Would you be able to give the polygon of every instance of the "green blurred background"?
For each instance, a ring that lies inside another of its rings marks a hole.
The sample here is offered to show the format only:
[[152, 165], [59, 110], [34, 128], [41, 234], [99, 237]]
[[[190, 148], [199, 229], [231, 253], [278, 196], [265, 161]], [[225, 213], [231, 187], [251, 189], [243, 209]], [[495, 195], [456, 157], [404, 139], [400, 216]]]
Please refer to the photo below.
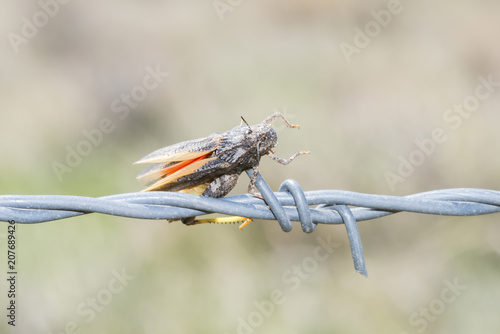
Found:
[[[134, 177], [142, 168], [131, 164], [156, 148], [226, 130], [239, 124], [241, 114], [253, 125], [278, 110], [302, 128], [290, 131], [276, 121], [280, 143], [275, 154], [286, 158], [299, 149], [312, 151], [285, 167], [263, 157], [260, 172], [275, 190], [287, 177], [297, 180], [305, 190], [338, 189], [372, 193], [402, 195], [442, 188], [467, 187], [500, 189], [498, 149], [500, 95], [496, 90], [454, 129], [444, 119], [447, 110], [475, 92], [479, 76], [500, 79], [500, 3], [492, 1], [402, 1], [396, 13], [377, 32], [374, 14], [397, 4], [393, 1], [104, 1], [70, 1], [66, 4], [44, 1], [5, 2], [0, 13], [0, 110], [1, 138], [0, 194], [62, 194], [94, 197], [141, 190]], [[370, 278], [354, 273], [344, 226], [321, 226], [307, 236], [296, 222], [291, 233], [283, 233], [276, 222], [254, 221], [241, 232], [236, 225], [186, 227], [179, 223], [127, 219], [94, 214], [45, 224], [18, 226], [18, 327], [10, 329], [2, 312], [0, 332], [27, 333], [443, 333], [497, 332], [500, 328], [500, 224], [498, 215], [458, 218], [403, 213], [359, 224]], [[76, 149], [85, 138], [84, 132], [98, 128], [103, 119], [109, 119], [114, 128], [74, 168], [57, 178], [53, 162], [65, 163], [67, 148]], [[386, 180], [387, 172], [397, 173], [401, 158], [408, 159], [418, 148], [415, 142], [427, 139], [437, 127], [443, 129], [447, 140], [438, 144], [413, 172], [392, 187]], [[141, 85], [150, 68], [170, 73], [134, 107], [117, 113], [112, 104]], [[340, 46], [354, 43], [358, 29], [362, 30], [372, 26], [372, 41], [347, 60]], [[313, 257], [321, 244], [318, 237], [336, 244], [335, 250], [320, 262]], [[0, 224], [1, 270], [6, 273], [6, 224]], [[41, 23], [32, 37], [19, 42], [28, 20]], [[249, 178], [243, 174], [233, 194], [245, 193]], [[115, 276], [123, 271], [128, 277], [121, 287]], [[5, 301], [6, 281], [1, 279], [1, 301]], [[43, 8], [53, 14], [43, 26]], [[268, 301], [280, 294], [279, 303]], [[448, 288], [457, 281], [460, 289]]]

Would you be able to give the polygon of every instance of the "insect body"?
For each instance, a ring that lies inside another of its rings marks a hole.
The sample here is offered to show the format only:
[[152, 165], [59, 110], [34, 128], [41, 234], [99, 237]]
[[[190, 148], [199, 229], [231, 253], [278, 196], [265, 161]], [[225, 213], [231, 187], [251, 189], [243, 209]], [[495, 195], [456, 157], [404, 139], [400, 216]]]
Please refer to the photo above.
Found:
[[[162, 148], [137, 161], [136, 164], [147, 163], [156, 164], [138, 174], [137, 179], [146, 184], [147, 188], [143, 191], [176, 191], [218, 198], [227, 195], [234, 187], [240, 174], [246, 170], [254, 168], [254, 172], [249, 185], [248, 191], [253, 192], [260, 158], [265, 155], [282, 164], [287, 164], [299, 155], [310, 153], [302, 151], [296, 153], [288, 159], [279, 158], [272, 153], [272, 149], [277, 143], [277, 132], [271, 127], [270, 122], [280, 117], [289, 128], [298, 128], [299, 126], [290, 124], [281, 113], [275, 113], [265, 119], [262, 123], [251, 126], [247, 124], [238, 126], [224, 133], [213, 133], [207, 137], [183, 142]], [[183, 223], [188, 224], [197, 223], [193, 218], [183, 218]]]

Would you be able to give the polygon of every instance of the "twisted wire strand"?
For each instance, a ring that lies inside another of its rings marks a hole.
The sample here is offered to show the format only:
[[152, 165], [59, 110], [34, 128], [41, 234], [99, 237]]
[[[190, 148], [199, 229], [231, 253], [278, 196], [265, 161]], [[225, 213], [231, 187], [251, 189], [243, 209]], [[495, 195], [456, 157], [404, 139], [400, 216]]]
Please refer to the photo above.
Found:
[[[307, 233], [312, 233], [318, 224], [345, 224], [351, 248], [355, 270], [367, 277], [367, 273], [361, 240], [356, 222], [378, 218], [403, 211], [428, 214], [458, 216], [473, 216], [500, 212], [500, 191], [483, 189], [463, 188], [436, 190], [402, 197], [385, 195], [367, 194], [338, 190], [321, 190], [304, 192], [295, 180], [287, 180], [282, 183], [278, 192], [273, 192], [259, 173], [255, 184], [264, 200], [248, 194], [232, 196], [218, 199], [174, 192], [144, 192], [120, 194], [96, 198], [77, 196], [45, 195], [0, 195], [0, 221], [14, 220], [18, 223], [27, 224], [47, 222], [92, 213], [98, 213], [140, 219], [177, 219], [214, 213], [247, 217], [256, 219], [277, 220], [283, 231], [287, 232], [292, 230], [292, 221], [300, 221], [302, 230]], [[246, 172], [251, 177], [251, 170]]]

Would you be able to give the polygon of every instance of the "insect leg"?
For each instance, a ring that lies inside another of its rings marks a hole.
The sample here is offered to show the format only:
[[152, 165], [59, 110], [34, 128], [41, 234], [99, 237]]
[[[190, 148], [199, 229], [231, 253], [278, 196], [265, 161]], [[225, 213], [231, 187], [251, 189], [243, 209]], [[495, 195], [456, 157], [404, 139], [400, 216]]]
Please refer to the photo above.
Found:
[[281, 113], [277, 112], [267, 117], [262, 123], [267, 124], [278, 118], [281, 118], [287, 127], [292, 128], [300, 128], [300, 126], [298, 125], [292, 125]]
[[[202, 194], [203, 196], [217, 198], [223, 197], [229, 193], [233, 189], [236, 184], [239, 174], [227, 174], [227, 175], [223, 175], [213, 181]], [[206, 223], [227, 223], [244, 222], [240, 227], [240, 229], [248, 224], [251, 220], [250, 218], [235, 216], [230, 216], [228, 217], [221, 217], [197, 220], [196, 217], [191, 217], [183, 218], [182, 222], [187, 225], [194, 225]]]
[[242, 222], [242, 223], [239, 227], [240, 230], [244, 227], [248, 225], [252, 220], [251, 218], [236, 216], [230, 216], [228, 217], [221, 217], [196, 220], [194, 220], [190, 223], [185, 225], [195, 225], [209, 223], [223, 224], [232, 223], [237, 223]]
[[294, 154], [288, 159], [281, 158], [269, 152], [268, 155], [270, 158], [277, 162], [281, 164], [286, 165], [288, 164], [298, 156], [301, 155], [308, 154], [311, 152], [307, 151], [299, 151]]
[[202, 194], [203, 196], [217, 198], [223, 197], [229, 193], [235, 186], [237, 182], [239, 175], [237, 174], [231, 174], [227, 175], [223, 175], [213, 181]]
[[250, 182], [248, 186], [248, 193], [252, 194], [255, 188], [257, 177], [259, 172], [258, 167], [257, 165], [256, 167], [254, 167], [252, 175], [250, 179]]
[[242, 222], [242, 223], [239, 228], [240, 230], [251, 222], [253, 220], [250, 218], [238, 216], [231, 216], [227, 217], [221, 217], [211, 218], [196, 220], [195, 217], [189, 217], [194, 219], [188, 223], [184, 223], [187, 225], [195, 225], [207, 223], [225, 224], [229, 223], [233, 223]]
[[[253, 196], [262, 200], [264, 200], [263, 196], [259, 193], [254, 192], [259, 171], [258, 168], [258, 166], [254, 167], [253, 171], [248, 188], [248, 193]], [[240, 230], [243, 226], [245, 226], [247, 225], [244, 225], [240, 226]]]
[[[207, 197], [218, 198], [223, 197], [229, 193], [233, 189], [236, 184], [239, 174], [230, 174], [228, 175], [223, 175], [211, 182], [207, 188], [203, 191], [202, 195]], [[186, 225], [193, 225], [201, 223], [200, 221], [196, 220], [196, 217], [187, 217], [180, 220]]]

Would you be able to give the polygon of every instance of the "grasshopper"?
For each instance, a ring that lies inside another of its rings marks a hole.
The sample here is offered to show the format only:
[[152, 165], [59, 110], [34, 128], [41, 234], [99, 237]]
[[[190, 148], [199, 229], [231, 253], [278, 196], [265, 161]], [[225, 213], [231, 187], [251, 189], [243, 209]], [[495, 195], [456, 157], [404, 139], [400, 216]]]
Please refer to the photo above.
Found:
[[[261, 156], [266, 155], [278, 163], [286, 165], [300, 155], [310, 153], [305, 151], [296, 152], [288, 159], [277, 157], [271, 149], [277, 145], [277, 132], [269, 123], [278, 118], [282, 119], [285, 125], [290, 128], [299, 128], [299, 126], [290, 124], [282, 114], [277, 112], [266, 118], [262, 123], [250, 126], [242, 117], [243, 124], [223, 133], [213, 133], [206, 137], [182, 142], [162, 148], [151, 153], [134, 164], [141, 164], [150, 163], [154, 165], [141, 172], [136, 178], [147, 186], [143, 191], [170, 191], [187, 193], [216, 198], [224, 197], [233, 189], [237, 182], [239, 176], [244, 170], [254, 169], [248, 188], [248, 192], [253, 194], [258, 173], [258, 168]], [[245, 221], [241, 228], [250, 222], [250, 218], [240, 217], [235, 217], [198, 220], [194, 217], [188, 217], [180, 220], [187, 225], [192, 225], [202, 223], [223, 223], [241, 221]], [[253, 195], [260, 197], [257, 193]]]

